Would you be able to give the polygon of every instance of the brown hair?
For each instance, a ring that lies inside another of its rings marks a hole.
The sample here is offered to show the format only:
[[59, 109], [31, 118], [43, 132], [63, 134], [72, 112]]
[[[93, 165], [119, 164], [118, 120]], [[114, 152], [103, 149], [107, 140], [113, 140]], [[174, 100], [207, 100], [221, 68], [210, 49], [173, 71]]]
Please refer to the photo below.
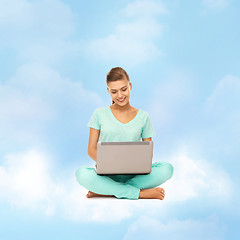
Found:
[[[129, 77], [127, 73], [123, 68], [119, 67], [114, 67], [116, 68], [113, 68], [107, 73], [106, 80], [107, 85], [110, 81], [111, 82], [123, 79], [125, 76], [127, 80], [130, 81]], [[114, 104], [114, 101], [112, 101], [112, 104]]]

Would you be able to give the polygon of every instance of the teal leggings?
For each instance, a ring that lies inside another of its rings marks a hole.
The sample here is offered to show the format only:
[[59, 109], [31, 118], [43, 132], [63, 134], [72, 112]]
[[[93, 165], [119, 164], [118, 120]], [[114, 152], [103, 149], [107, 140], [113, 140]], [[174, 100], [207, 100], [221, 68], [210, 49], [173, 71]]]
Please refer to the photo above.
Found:
[[173, 173], [173, 167], [170, 163], [164, 162], [156, 162], [152, 164], [152, 170], [150, 174], [144, 175], [98, 175], [95, 170], [95, 168], [88, 167], [84, 166], [80, 167], [76, 172], [76, 178], [80, 185], [89, 190], [95, 193], [105, 195], [113, 195], [118, 198], [137, 199], [139, 198], [140, 189], [145, 189], [154, 188], [160, 185], [172, 177]]

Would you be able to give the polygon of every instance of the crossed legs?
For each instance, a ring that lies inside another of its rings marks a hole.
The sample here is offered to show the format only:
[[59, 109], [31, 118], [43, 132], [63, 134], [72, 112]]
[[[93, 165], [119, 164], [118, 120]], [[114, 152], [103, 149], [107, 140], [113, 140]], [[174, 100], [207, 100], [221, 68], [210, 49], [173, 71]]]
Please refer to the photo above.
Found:
[[157, 187], [172, 177], [173, 173], [173, 167], [170, 163], [164, 162], [155, 162], [152, 166], [152, 170], [150, 174], [144, 175], [136, 175], [124, 182], [116, 181], [107, 176], [103, 176], [97, 175], [94, 168], [83, 167], [79, 168], [76, 172], [76, 176], [78, 181], [81, 185], [89, 190], [87, 197], [102, 197], [114, 196], [118, 198], [136, 199], [141, 198], [148, 198], [163, 199], [165, 195], [165, 192], [163, 188]]

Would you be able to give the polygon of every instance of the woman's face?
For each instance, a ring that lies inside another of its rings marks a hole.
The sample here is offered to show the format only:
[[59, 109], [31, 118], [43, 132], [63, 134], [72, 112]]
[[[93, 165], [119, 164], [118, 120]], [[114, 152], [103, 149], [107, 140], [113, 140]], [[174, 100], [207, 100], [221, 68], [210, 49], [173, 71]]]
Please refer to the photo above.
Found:
[[123, 78], [123, 79], [112, 82], [109, 83], [107, 89], [110, 94], [113, 101], [117, 104], [121, 106], [122, 106], [126, 105], [129, 101], [130, 95], [130, 91], [132, 88], [132, 84], [125, 78]]

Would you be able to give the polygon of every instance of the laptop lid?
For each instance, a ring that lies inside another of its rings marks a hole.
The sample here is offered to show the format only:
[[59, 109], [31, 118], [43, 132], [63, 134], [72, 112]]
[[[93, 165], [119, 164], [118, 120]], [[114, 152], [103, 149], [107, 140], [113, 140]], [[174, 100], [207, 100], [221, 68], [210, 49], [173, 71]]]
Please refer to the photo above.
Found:
[[97, 159], [96, 170], [97, 174], [146, 174], [150, 173], [152, 168], [153, 146], [153, 141], [139, 141], [135, 142], [132, 141], [128, 142], [97, 142]]

